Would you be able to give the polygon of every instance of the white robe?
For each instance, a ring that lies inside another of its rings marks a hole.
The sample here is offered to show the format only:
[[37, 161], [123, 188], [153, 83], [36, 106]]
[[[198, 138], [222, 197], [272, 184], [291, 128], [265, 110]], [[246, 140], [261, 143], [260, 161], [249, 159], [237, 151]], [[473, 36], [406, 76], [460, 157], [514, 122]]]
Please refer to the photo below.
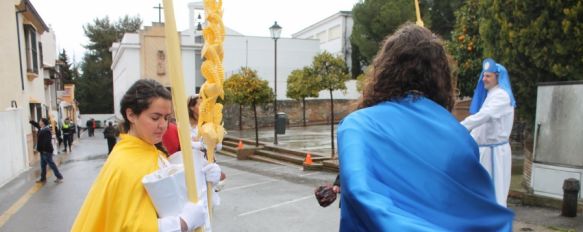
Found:
[[468, 117], [461, 122], [467, 129], [471, 131], [471, 134], [479, 146], [480, 156], [480, 162], [491, 176], [495, 187], [497, 203], [505, 207], [510, 186], [512, 161], [509, 139], [512, 128], [514, 116], [514, 108], [511, 104], [509, 95], [502, 89], [498, 85], [488, 91], [488, 94], [480, 110], [475, 114]]
[[[207, 185], [205, 173], [203, 171], [203, 167], [207, 165], [208, 161], [204, 158], [204, 154], [201, 150], [203, 145], [200, 141], [194, 141], [198, 132], [196, 127], [191, 129], [191, 142], [193, 150], [193, 154], [194, 168], [196, 179], [198, 195], [199, 201], [203, 202], [204, 207], [208, 207], [207, 194]], [[170, 156], [169, 161], [173, 164], [182, 164], [183, 160], [181, 151], [178, 151]], [[212, 191], [212, 209], [216, 206], [220, 205], [220, 197], [216, 191]], [[210, 232], [212, 231], [210, 219], [210, 216], [207, 212], [204, 228], [204, 232]], [[216, 150], [220, 150], [223, 146], [218, 144]]]

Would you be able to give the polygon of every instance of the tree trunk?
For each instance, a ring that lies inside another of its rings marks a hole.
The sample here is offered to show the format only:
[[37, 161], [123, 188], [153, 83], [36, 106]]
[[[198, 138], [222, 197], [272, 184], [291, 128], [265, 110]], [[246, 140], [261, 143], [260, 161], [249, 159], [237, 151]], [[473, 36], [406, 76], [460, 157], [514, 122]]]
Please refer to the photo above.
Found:
[[242, 104], [239, 104], [239, 129], [242, 130], [243, 130], [242, 119]]
[[302, 98], [303, 106], [303, 126], [306, 127], [306, 107], [305, 98]]
[[331, 144], [332, 152], [331, 157], [334, 158], [335, 156], [335, 150], [334, 133], [334, 109], [333, 100], [332, 89], [329, 89], [330, 95], [331, 113]]
[[255, 129], [256, 143], [256, 147], [259, 146], [258, 137], [258, 124], [256, 108], [256, 104], [254, 103], [252, 104], [254, 113]]

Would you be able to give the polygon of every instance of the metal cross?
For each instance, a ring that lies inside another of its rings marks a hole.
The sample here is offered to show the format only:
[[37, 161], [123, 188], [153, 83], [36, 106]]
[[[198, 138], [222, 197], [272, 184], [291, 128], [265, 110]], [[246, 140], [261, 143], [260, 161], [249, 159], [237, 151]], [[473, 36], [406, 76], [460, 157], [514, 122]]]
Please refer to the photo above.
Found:
[[159, 23], [161, 23], [161, 12], [163, 8], [159, 2], [158, 6], [152, 8], [158, 9], [159, 17]]

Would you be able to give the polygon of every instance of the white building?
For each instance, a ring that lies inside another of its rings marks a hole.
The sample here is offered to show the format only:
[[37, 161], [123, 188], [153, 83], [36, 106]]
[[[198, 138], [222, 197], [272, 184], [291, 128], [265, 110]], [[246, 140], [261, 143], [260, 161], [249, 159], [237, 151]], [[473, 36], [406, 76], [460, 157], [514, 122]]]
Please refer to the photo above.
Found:
[[[277, 100], [290, 100], [286, 97], [287, 87], [287, 77], [293, 70], [302, 68], [311, 65], [314, 56], [321, 51], [326, 50], [333, 54], [339, 54], [346, 53], [347, 62], [350, 66], [350, 42], [349, 38], [352, 31], [352, 20], [351, 13], [343, 11], [334, 15], [303, 30], [301, 36], [296, 36], [299, 32], [295, 34], [290, 38], [280, 38], [277, 42]], [[227, 27], [224, 44], [224, 66], [226, 78], [235, 73], [242, 67], [246, 66], [258, 71], [259, 77], [268, 81], [270, 87], [274, 89], [275, 57], [275, 41], [270, 37], [246, 36]], [[189, 16], [190, 28], [186, 33], [195, 31], [199, 23], [203, 26], [204, 12], [202, 2], [189, 3]], [[356, 81], [346, 81], [347, 91], [333, 91], [334, 99], [356, 99], [360, 95], [356, 89]], [[314, 32], [314, 35], [324, 30], [324, 26], [329, 26], [325, 29], [333, 33], [324, 40], [307, 34]], [[320, 92], [319, 99], [329, 99], [329, 92], [325, 90]], [[197, 70], [197, 87], [204, 81]], [[341, 40], [335, 37], [340, 27], [340, 34], [344, 35]], [[200, 67], [199, 55], [197, 56], [196, 67]], [[201, 35], [197, 32], [197, 41], [202, 41]], [[347, 43], [348, 47], [341, 45]], [[197, 49], [197, 54], [201, 53]]]
[[[138, 33], [126, 33], [121, 41], [112, 45], [112, 68], [113, 72], [115, 113], [119, 119], [119, 103], [126, 90], [137, 80], [143, 78], [156, 79], [169, 88], [170, 82], [163, 70], [156, 70], [161, 64], [165, 64], [165, 48], [163, 24], [154, 23], [152, 26], [146, 27]], [[335, 54], [345, 53], [351, 49], [342, 44], [347, 43], [352, 27], [352, 20], [349, 16], [340, 27], [329, 26], [325, 43], [311, 36], [287, 38], [280, 38], [277, 42], [277, 99], [286, 100], [287, 78], [291, 71], [310, 65], [315, 55], [320, 52], [323, 46], [330, 49], [329, 51]], [[274, 89], [275, 69], [275, 48], [274, 40], [270, 37], [246, 36], [227, 27], [225, 32], [223, 65], [225, 72], [225, 79], [239, 71], [241, 67], [248, 67], [257, 71], [260, 78], [268, 81], [270, 87]], [[201, 55], [203, 40], [201, 32], [198, 27], [204, 25], [204, 10], [201, 2], [188, 3], [190, 28], [180, 33], [183, 72], [186, 94], [196, 94], [205, 81], [200, 72], [200, 67], [202, 62]], [[348, 89], [346, 92], [338, 91], [333, 92], [335, 99], [356, 99], [359, 95], [356, 90], [356, 84], [354, 80], [346, 83]], [[326, 91], [321, 91], [320, 99], [328, 99], [330, 94]], [[336, 22], [338, 17], [344, 17], [347, 12], [340, 12], [331, 21]], [[335, 28], [341, 28], [340, 35], [347, 34], [340, 39], [336, 38], [337, 33]], [[321, 28], [313, 25], [303, 31], [305, 35], [314, 28]], [[314, 25], [328, 24], [321, 22]], [[346, 57], [350, 58], [349, 52]]]
[[320, 51], [327, 51], [335, 55], [339, 55], [344, 58], [345, 61], [349, 68], [351, 67], [351, 46], [350, 37], [352, 32], [353, 22], [351, 11], [341, 11], [305, 28], [296, 33], [292, 34], [292, 38], [307, 39], [317, 39], [320, 43]]
[[[334, 55], [338, 55], [342, 57], [351, 71], [352, 65], [352, 50], [350, 38], [352, 32], [353, 22], [351, 11], [340, 11], [297, 32], [292, 34], [292, 38], [307, 39], [318, 39], [320, 46], [320, 51], [326, 51]], [[357, 99], [360, 95], [356, 89], [356, 80], [350, 80], [346, 82], [347, 92], [335, 91], [333, 94], [335, 99]], [[320, 91], [320, 98], [328, 98], [330, 94], [326, 91]]]
[[55, 60], [56, 54], [55, 43], [55, 36], [43, 20], [29, 0], [6, 0], [0, 2], [0, 29], [4, 33], [0, 33], [0, 49], [3, 53], [0, 57], [0, 76], [2, 80], [0, 87], [0, 138], [0, 145], [4, 150], [4, 155], [0, 156], [0, 186], [8, 182], [18, 175], [26, 170], [40, 158], [33, 148], [36, 138], [32, 127], [27, 121], [32, 120], [37, 121], [42, 117], [47, 119], [56, 107], [55, 91], [52, 79], [56, 78], [55, 73]]

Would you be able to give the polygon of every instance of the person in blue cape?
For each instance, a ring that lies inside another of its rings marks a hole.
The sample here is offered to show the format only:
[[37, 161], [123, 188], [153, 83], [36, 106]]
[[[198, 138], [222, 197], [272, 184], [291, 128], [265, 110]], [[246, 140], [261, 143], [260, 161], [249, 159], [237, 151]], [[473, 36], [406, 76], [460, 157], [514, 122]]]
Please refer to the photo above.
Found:
[[486, 58], [482, 64], [482, 71], [479, 77], [472, 101], [470, 107], [470, 115], [461, 122], [471, 133], [472, 136], [479, 145], [481, 163], [490, 175], [494, 184], [498, 203], [503, 206], [507, 205], [507, 198], [510, 187], [512, 160], [509, 138], [513, 127], [514, 111], [516, 104], [512, 91], [509, 78], [508, 73], [505, 67], [496, 63], [492, 58]]
[[446, 52], [440, 39], [427, 29], [408, 22], [387, 38], [373, 62], [357, 111], [350, 114], [339, 125], [338, 133], [341, 191], [341, 210], [340, 231], [511, 231], [514, 213], [496, 203], [494, 188], [487, 172], [480, 164], [478, 146], [466, 129], [449, 113], [455, 104], [454, 86]]

